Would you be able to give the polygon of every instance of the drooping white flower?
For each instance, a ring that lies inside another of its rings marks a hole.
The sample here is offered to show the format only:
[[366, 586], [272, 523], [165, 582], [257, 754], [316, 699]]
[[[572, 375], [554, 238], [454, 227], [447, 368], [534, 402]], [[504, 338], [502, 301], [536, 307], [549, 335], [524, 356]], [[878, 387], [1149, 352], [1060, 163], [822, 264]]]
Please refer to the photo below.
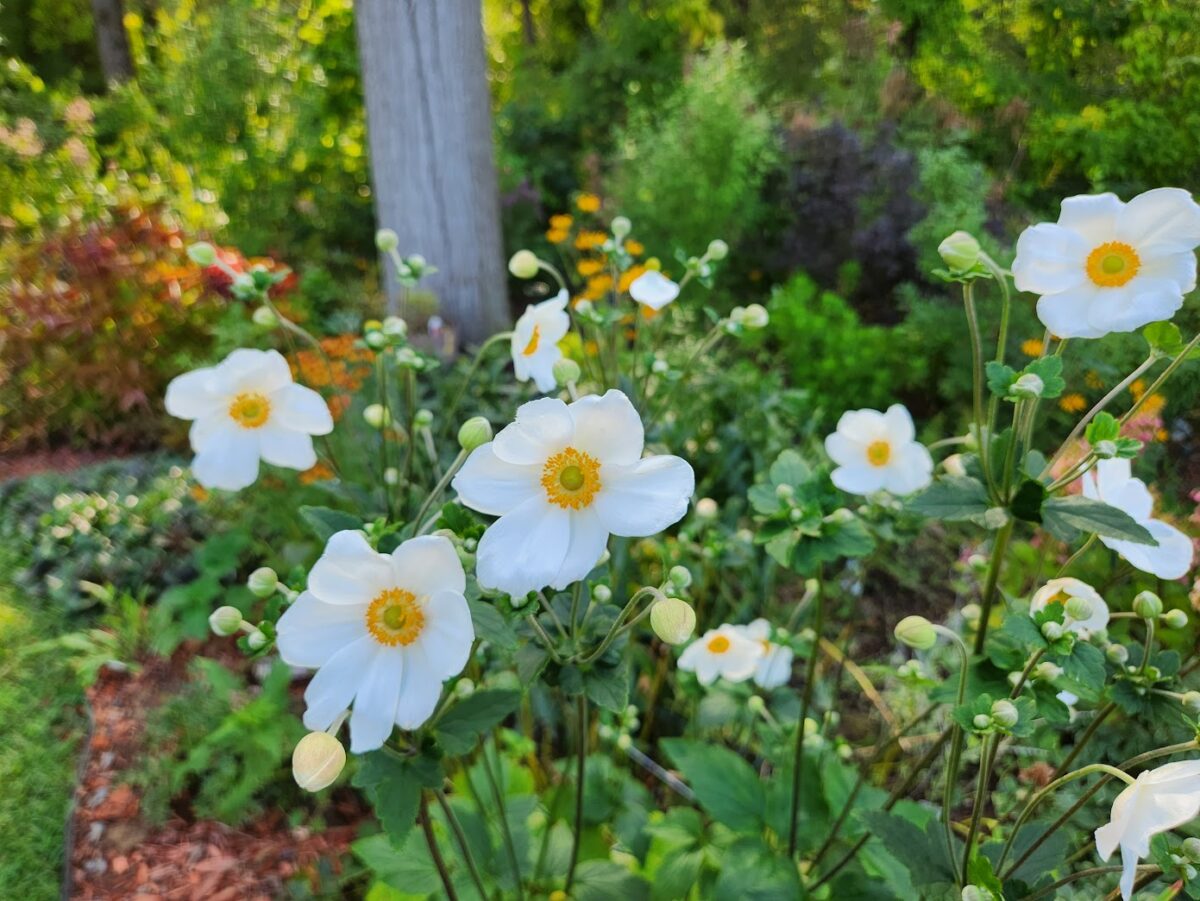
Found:
[[[1048, 582], [1033, 595], [1030, 605], [1030, 614], [1034, 615], [1041, 612], [1052, 603], [1059, 603], [1065, 608], [1069, 608], [1064, 616], [1064, 628], [1085, 640], [1093, 634], [1106, 628], [1109, 620], [1109, 609], [1103, 598], [1093, 587], [1078, 579], [1066, 577], [1053, 579]], [[1080, 619], [1071, 614], [1083, 608], [1088, 614]]]
[[1158, 543], [1154, 546], [1101, 536], [1102, 543], [1122, 556], [1134, 567], [1163, 579], [1171, 580], [1181, 578], [1192, 568], [1193, 546], [1188, 536], [1170, 524], [1153, 518], [1153, 498], [1144, 482], [1131, 475], [1131, 462], [1127, 459], [1100, 460], [1094, 470], [1085, 474], [1082, 479], [1083, 494], [1089, 498], [1096, 499], [1122, 510], [1145, 528]]
[[1095, 831], [1096, 846], [1102, 860], [1106, 861], [1119, 846], [1122, 861], [1121, 894], [1126, 901], [1131, 897], [1138, 860], [1149, 855], [1151, 838], [1188, 822], [1200, 814], [1200, 759], [1169, 763], [1139, 774], [1135, 783], [1126, 787], [1114, 801], [1109, 822]]
[[719, 676], [731, 682], [741, 682], [755, 676], [765, 652], [761, 642], [745, 635], [745, 627], [724, 624], [719, 627], [708, 631], [684, 650], [677, 663], [681, 670], [694, 672], [699, 682], [706, 686], [711, 685]]
[[353, 707], [350, 719], [351, 751], [358, 754], [381, 747], [396, 724], [406, 730], [416, 729], [431, 716], [440, 697], [443, 681], [459, 673], [467, 663], [475, 633], [465, 596], [465, 573], [452, 544], [442, 536], [424, 536], [406, 540], [390, 554], [376, 553], [360, 531], [335, 532], [309, 575], [307, 588], [279, 619], [277, 643], [281, 657], [291, 665], [318, 669], [306, 691], [305, 725], [312, 730], [326, 730], [345, 709]]
[[845, 412], [839, 420], [836, 431], [825, 438], [826, 452], [838, 466], [830, 475], [835, 486], [850, 493], [864, 495], [883, 490], [899, 495], [909, 494], [927, 486], [931, 482], [933, 467], [931, 456], [926, 448], [915, 440], [915, 430], [910, 414], [903, 405], [895, 404], [884, 413], [869, 409]]
[[519, 596], [548, 585], [560, 589], [584, 577], [597, 563], [606, 549], [609, 534], [637, 538], [655, 534], [683, 517], [695, 485], [691, 465], [676, 456], [643, 457], [644, 435], [641, 419], [625, 394], [611, 389], [604, 396], [586, 396], [569, 405], [558, 399], [544, 398], [527, 403], [517, 410], [515, 421], [497, 434], [494, 440], [474, 450], [452, 482], [463, 504], [482, 513], [501, 517], [487, 529], [477, 548], [477, 576], [481, 585]]
[[251, 485], [257, 478], [260, 459], [270, 464], [303, 471], [317, 464], [311, 436], [331, 433], [334, 424], [328, 406], [316, 391], [294, 383], [285, 357], [273, 350], [237, 349], [216, 366], [194, 370], [170, 381], [164, 403], [169, 414], [193, 422], [188, 437], [196, 455], [191, 467], [196, 480], [205, 487], [237, 490]]
[[1138, 195], [1125, 204], [1112, 193], [1064, 198], [1057, 224], [1043, 222], [1028, 228], [1020, 235], [1012, 271], [1017, 289], [1041, 295], [1036, 310], [1042, 323], [1058, 337], [1098, 338], [1113, 332], [1128, 332], [1152, 322], [1169, 319], [1182, 305], [1183, 297], [1196, 286], [1195, 246], [1200, 245], [1200, 208], [1186, 190], [1162, 187]]
[[630, 296], [637, 302], [657, 312], [675, 300], [680, 292], [680, 286], [657, 270], [648, 270], [633, 281], [629, 287]]
[[516, 377], [521, 382], [533, 379], [539, 391], [546, 393], [554, 390], [556, 386], [553, 370], [554, 365], [563, 355], [558, 345], [570, 328], [570, 319], [566, 309], [569, 297], [565, 288], [554, 297], [536, 304], [528, 306], [515, 325], [511, 340], [511, 351]]
[[771, 641], [772, 627], [766, 618], [759, 618], [744, 626], [734, 626], [746, 637], [761, 644], [763, 652], [754, 675], [754, 681], [759, 687], [770, 690], [786, 684], [790, 681], [794, 655], [791, 649]]

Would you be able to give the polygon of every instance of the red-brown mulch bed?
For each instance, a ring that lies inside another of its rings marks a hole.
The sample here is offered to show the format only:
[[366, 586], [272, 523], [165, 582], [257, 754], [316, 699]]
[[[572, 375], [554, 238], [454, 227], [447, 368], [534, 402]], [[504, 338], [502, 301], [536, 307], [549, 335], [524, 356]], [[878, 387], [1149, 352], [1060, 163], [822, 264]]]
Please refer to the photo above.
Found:
[[59, 449], [0, 455], [0, 482], [27, 477], [49, 471], [64, 473], [92, 464], [122, 456], [122, 454], [103, 450], [75, 450], [68, 447]]
[[176, 816], [157, 827], [141, 819], [139, 791], [119, 779], [140, 756], [153, 751], [142, 746], [144, 716], [186, 678], [187, 663], [198, 650], [195, 646], [184, 648], [170, 659], [150, 659], [137, 674], [105, 669], [87, 694], [93, 717], [93, 730], [84, 755], [69, 831], [72, 841], [65, 896], [75, 899], [194, 899], [200, 901], [254, 901], [285, 896], [285, 882], [308, 875], [316, 888], [316, 869], [323, 859], [337, 873], [364, 814], [358, 799], [349, 792], [337, 806], [335, 818], [346, 822], [317, 833], [289, 826], [284, 811], [270, 810], [237, 829], [211, 820], [189, 820]]

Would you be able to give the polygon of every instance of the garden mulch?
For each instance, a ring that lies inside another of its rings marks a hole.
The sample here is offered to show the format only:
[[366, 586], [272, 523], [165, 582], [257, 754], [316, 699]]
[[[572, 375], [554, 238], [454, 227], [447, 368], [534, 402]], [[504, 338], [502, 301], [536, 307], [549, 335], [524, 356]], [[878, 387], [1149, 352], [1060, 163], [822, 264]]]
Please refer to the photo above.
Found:
[[151, 659], [135, 672], [105, 669], [87, 694], [93, 721], [90, 739], [84, 751], [68, 831], [69, 860], [64, 878], [64, 899], [192, 899], [210, 901], [253, 901], [287, 896], [286, 882], [307, 876], [315, 890], [320, 882], [316, 871], [322, 862], [336, 874], [363, 817], [361, 803], [353, 796], [332, 803], [346, 809], [335, 811], [342, 823], [319, 832], [289, 825], [285, 812], [271, 809], [240, 827], [175, 815], [160, 826], [141, 819], [139, 790], [119, 780], [141, 755], [154, 751], [142, 745], [145, 714], [181, 684], [196, 647], [184, 647], [171, 658]]

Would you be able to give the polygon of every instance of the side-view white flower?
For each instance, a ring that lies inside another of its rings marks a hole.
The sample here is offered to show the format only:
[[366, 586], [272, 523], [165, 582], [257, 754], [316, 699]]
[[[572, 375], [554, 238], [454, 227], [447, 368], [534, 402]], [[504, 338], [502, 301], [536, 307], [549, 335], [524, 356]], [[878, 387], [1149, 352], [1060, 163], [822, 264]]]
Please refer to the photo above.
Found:
[[360, 531], [335, 532], [308, 577], [308, 587], [279, 619], [277, 644], [282, 659], [291, 665], [318, 669], [305, 692], [305, 725], [312, 730], [326, 730], [350, 705], [351, 752], [361, 753], [381, 747], [396, 725], [407, 730], [417, 729], [431, 716], [440, 697], [443, 681], [461, 672], [468, 659], [474, 639], [473, 623], [465, 596], [465, 573], [452, 544], [442, 536], [423, 536], [404, 541], [390, 555], [376, 552]]
[[286, 360], [275, 350], [237, 349], [216, 366], [198, 369], [174, 378], [167, 387], [164, 407], [175, 417], [193, 421], [188, 437], [196, 455], [191, 466], [194, 476], [203, 487], [236, 490], [250, 486], [257, 478], [260, 459], [270, 464], [303, 471], [317, 463], [311, 436], [328, 434], [333, 428], [332, 416], [323, 398], [311, 389], [294, 383]]
[[791, 648], [771, 642], [772, 627], [766, 618], [758, 618], [744, 626], [734, 626], [747, 638], [760, 644], [763, 650], [763, 654], [758, 663], [754, 676], [754, 681], [759, 687], [769, 690], [785, 685], [790, 681], [794, 656]]
[[1193, 559], [1193, 545], [1188, 536], [1170, 524], [1153, 518], [1153, 497], [1144, 482], [1131, 475], [1131, 462], [1127, 459], [1101, 460], [1092, 472], [1086, 473], [1082, 479], [1083, 494], [1087, 497], [1100, 500], [1123, 511], [1148, 530], [1158, 544], [1154, 546], [1101, 536], [1100, 540], [1138, 569], [1166, 580], [1180, 579], [1191, 570]]
[[680, 285], [665, 276], [660, 272], [653, 270], [649, 270], [638, 277], [630, 284], [629, 291], [631, 297], [637, 302], [657, 312], [675, 300], [680, 292]]
[[501, 517], [486, 530], [477, 549], [477, 575], [480, 585], [518, 596], [545, 587], [563, 588], [585, 576], [598, 563], [606, 548], [609, 535], [644, 537], [660, 531], [683, 517], [694, 488], [693, 468], [679, 457], [665, 455], [643, 458], [644, 432], [640, 417], [625, 394], [611, 389], [604, 396], [586, 396], [569, 405], [558, 399], [544, 398], [527, 403], [517, 409], [515, 421], [473, 452], [452, 482], [463, 504], [482, 513]]
[[1123, 898], [1128, 901], [1132, 894], [1138, 859], [1149, 856], [1151, 837], [1183, 825], [1200, 814], [1200, 759], [1171, 763], [1140, 773], [1134, 784], [1128, 786], [1118, 795], [1111, 809], [1110, 822], [1095, 831], [1096, 846], [1102, 860], [1106, 861], [1119, 846], [1121, 855], [1122, 876], [1119, 884]]
[[1057, 223], [1040, 223], [1026, 229], [1019, 238], [1012, 270], [1017, 289], [1041, 295], [1036, 310], [1042, 323], [1058, 337], [1098, 338], [1113, 332], [1128, 332], [1152, 322], [1169, 319], [1182, 305], [1183, 297], [1197, 285], [1195, 249], [1200, 243], [1200, 208], [1187, 190], [1161, 187], [1138, 195], [1125, 204], [1112, 193], [1064, 198]]
[[[1106, 628], [1111, 613], [1103, 598], [1093, 587], [1078, 579], [1066, 577], [1053, 579], [1049, 581], [1032, 596], [1030, 604], [1031, 616], [1039, 613], [1052, 603], [1060, 603], [1066, 610], [1064, 617], [1064, 628], [1085, 640], [1093, 634]], [[1086, 616], [1080, 617], [1073, 615], [1086, 610]]]
[[516, 323], [511, 337], [511, 353], [517, 380], [523, 382], [533, 379], [539, 391], [545, 393], [555, 390], [556, 383], [553, 371], [554, 364], [564, 355], [558, 345], [570, 328], [570, 319], [566, 309], [569, 297], [565, 288], [554, 297], [534, 305], [529, 305]]
[[915, 440], [915, 430], [911, 416], [903, 405], [894, 404], [884, 413], [869, 409], [845, 412], [840, 418], [835, 432], [825, 438], [825, 450], [838, 467], [830, 474], [834, 485], [850, 493], [864, 495], [883, 490], [899, 495], [909, 494], [927, 486], [932, 480], [933, 463], [928, 450]]
[[708, 631], [684, 650], [678, 661], [679, 670], [694, 672], [699, 682], [705, 686], [711, 685], [719, 676], [731, 682], [741, 682], [755, 676], [765, 652], [762, 642], [748, 637], [745, 633], [746, 627], [724, 624], [719, 627]]

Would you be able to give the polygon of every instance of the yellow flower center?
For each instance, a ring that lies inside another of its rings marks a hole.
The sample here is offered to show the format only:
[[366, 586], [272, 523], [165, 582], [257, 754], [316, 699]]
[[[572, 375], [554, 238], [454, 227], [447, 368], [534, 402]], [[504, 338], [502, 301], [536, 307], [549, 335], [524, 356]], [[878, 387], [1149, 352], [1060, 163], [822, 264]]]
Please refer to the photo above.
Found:
[[1095, 285], [1102, 287], [1116, 287], [1123, 286], [1136, 276], [1141, 266], [1140, 257], [1133, 247], [1123, 242], [1111, 241], [1098, 246], [1091, 251], [1086, 262], [1086, 273]]
[[390, 647], [409, 645], [419, 637], [425, 625], [424, 614], [415, 596], [405, 589], [393, 588], [385, 590], [375, 597], [367, 609], [366, 622], [369, 632], [379, 643]]
[[1061, 589], [1057, 593], [1047, 600], [1047, 606], [1057, 603], [1065, 607], [1071, 598], [1071, 596]]
[[707, 642], [707, 649], [710, 653], [719, 655], [727, 652], [730, 648], [730, 640], [725, 635], [716, 635]]
[[891, 455], [891, 448], [889, 442], [882, 440], [876, 440], [868, 445], [866, 452], [867, 460], [872, 466], [881, 467], [885, 465], [889, 462]]
[[521, 352], [523, 356], [532, 356], [538, 349], [540, 341], [540, 325], [535, 324], [533, 330], [532, 334], [526, 346]]
[[271, 406], [270, 401], [264, 396], [257, 393], [250, 392], [237, 395], [229, 407], [229, 414], [241, 428], [256, 429], [266, 424], [270, 414]]
[[568, 446], [562, 451], [550, 457], [544, 465], [541, 483], [550, 502], [564, 508], [579, 509], [588, 506], [602, 486], [599, 476], [599, 461], [588, 454]]

